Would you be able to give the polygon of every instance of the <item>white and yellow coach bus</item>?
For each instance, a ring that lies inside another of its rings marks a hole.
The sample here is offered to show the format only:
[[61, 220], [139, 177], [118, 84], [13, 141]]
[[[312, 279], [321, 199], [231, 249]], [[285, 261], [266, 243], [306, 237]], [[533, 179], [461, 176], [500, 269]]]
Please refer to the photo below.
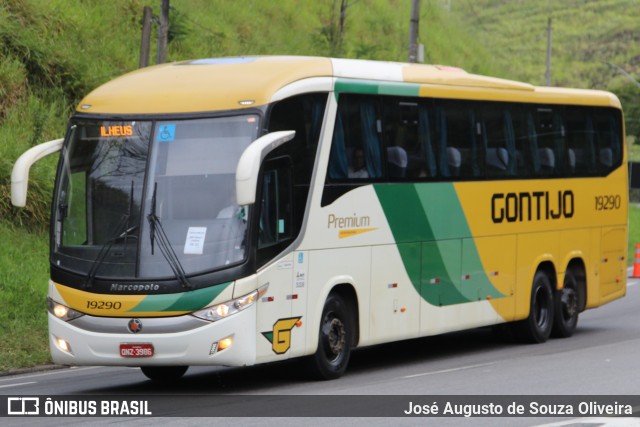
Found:
[[306, 57], [239, 57], [178, 62], [134, 71], [97, 88], [79, 103], [65, 138], [30, 149], [16, 162], [13, 175], [14, 205], [24, 205], [30, 165], [45, 155], [61, 150], [51, 214], [49, 308], [50, 347], [53, 359], [58, 364], [139, 366], [150, 379], [167, 380], [181, 377], [189, 365], [243, 366], [306, 356], [311, 370], [320, 378], [337, 378], [345, 372], [352, 348], [510, 322], [517, 336], [528, 342], [545, 342], [550, 336], [569, 337], [575, 330], [579, 313], [624, 296], [627, 219], [627, 164], [621, 106], [614, 94], [598, 91], [549, 88], [470, 74], [456, 68], [384, 62]]

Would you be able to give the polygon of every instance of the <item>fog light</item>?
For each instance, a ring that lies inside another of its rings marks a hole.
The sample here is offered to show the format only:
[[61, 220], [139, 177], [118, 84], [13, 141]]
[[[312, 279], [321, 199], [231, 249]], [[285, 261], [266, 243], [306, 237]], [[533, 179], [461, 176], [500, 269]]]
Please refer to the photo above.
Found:
[[65, 352], [71, 354], [71, 348], [67, 341], [63, 339], [55, 337], [55, 341], [57, 346], [60, 350]]
[[218, 351], [220, 351], [224, 350], [228, 348], [232, 345], [233, 341], [232, 337], [228, 337], [220, 341], [218, 345]]
[[221, 341], [213, 342], [213, 343], [210, 350], [210, 355], [213, 355], [230, 347], [233, 343], [233, 335], [220, 340]]

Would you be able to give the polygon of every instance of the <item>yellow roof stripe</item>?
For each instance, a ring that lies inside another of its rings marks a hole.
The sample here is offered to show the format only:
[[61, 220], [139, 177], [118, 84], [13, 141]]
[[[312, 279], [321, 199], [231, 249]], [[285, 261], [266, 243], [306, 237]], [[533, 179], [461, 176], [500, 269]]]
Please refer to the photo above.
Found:
[[[264, 105], [272, 101], [274, 94], [291, 83], [308, 78], [321, 77], [332, 77], [364, 79], [371, 75], [382, 76], [396, 76], [398, 81], [421, 84], [420, 96], [446, 97], [451, 98], [542, 103], [567, 103], [577, 105], [600, 105], [620, 108], [620, 103], [615, 95], [602, 91], [536, 87], [526, 83], [471, 74], [456, 68], [432, 65], [337, 59], [313, 57], [269, 56], [265, 57], [223, 58], [167, 64], [140, 69], [118, 78], [99, 87], [82, 100], [76, 111], [80, 112], [104, 114], [166, 114], [193, 113], [236, 109]], [[249, 105], [240, 105], [239, 101], [254, 101]], [[381, 82], [390, 80], [381, 76]]]
[[[254, 105], [263, 105], [270, 102], [272, 95], [283, 86], [303, 78], [313, 76], [330, 76], [332, 72], [331, 61], [325, 58], [261, 57], [249, 62], [210, 64], [194, 64], [184, 63], [168, 64], [141, 69], [118, 78], [99, 87], [81, 101], [78, 111], [87, 113], [150, 114], [200, 112], [244, 108], [239, 102], [245, 100], [254, 100]], [[91, 107], [81, 108], [84, 104]]]

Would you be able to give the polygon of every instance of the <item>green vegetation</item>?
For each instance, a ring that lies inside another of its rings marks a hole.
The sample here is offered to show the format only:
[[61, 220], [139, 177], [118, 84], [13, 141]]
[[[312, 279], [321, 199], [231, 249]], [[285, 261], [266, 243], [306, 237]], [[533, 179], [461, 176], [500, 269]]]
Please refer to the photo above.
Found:
[[636, 0], [565, 0], [561, 1], [503, 0], [454, 0], [451, 13], [474, 29], [473, 33], [482, 45], [491, 47], [492, 57], [502, 77], [525, 81], [538, 85], [545, 85], [545, 80], [548, 18], [552, 18], [552, 42], [551, 85], [595, 89], [610, 90], [618, 95], [626, 112], [627, 134], [640, 136], [640, 89], [637, 77], [640, 73], [640, 33], [638, 29], [639, 14]]
[[4, 307], [0, 312], [0, 324], [2, 328], [0, 343], [0, 371], [46, 363], [50, 360], [46, 326], [47, 317], [45, 307], [48, 278], [48, 237], [44, 232], [28, 233], [23, 230], [11, 227], [3, 220], [0, 224], [0, 237], [4, 243], [0, 253], [0, 306]]
[[[96, 86], [137, 67], [143, 6], [150, 5], [158, 15], [161, 0], [3, 0], [0, 4], [0, 238], [4, 243], [0, 248], [0, 300], [5, 308], [0, 316], [0, 371], [48, 362], [45, 303], [48, 275], [47, 229], [56, 158], [45, 159], [32, 168], [27, 208], [13, 209], [9, 199], [11, 166], [20, 154], [33, 145], [63, 136], [68, 118], [81, 98]], [[607, 62], [615, 64], [634, 76], [640, 66], [640, 45], [636, 31], [639, 11], [633, 0], [563, 1], [452, 0], [450, 14], [443, 6], [448, 2], [437, 0], [422, 0], [420, 41], [425, 44], [425, 62], [458, 66], [472, 72], [543, 84], [544, 80], [544, 61], [547, 16], [553, 16], [554, 34], [553, 84], [579, 87], [609, 89], [619, 94], [627, 111], [627, 130], [640, 141], [639, 89]], [[346, 20], [341, 28], [339, 14], [340, 0], [319, 0], [315, 2], [251, 0], [171, 0], [169, 61], [194, 58], [262, 54], [315, 55], [403, 61], [407, 58], [409, 0], [347, 0]], [[632, 210], [632, 232], [638, 234], [638, 210]], [[629, 153], [640, 160], [637, 143]]]
[[635, 143], [637, 139], [633, 137], [629, 137], [627, 143], [628, 141], [628, 155], [629, 161], [640, 162], [640, 143]]

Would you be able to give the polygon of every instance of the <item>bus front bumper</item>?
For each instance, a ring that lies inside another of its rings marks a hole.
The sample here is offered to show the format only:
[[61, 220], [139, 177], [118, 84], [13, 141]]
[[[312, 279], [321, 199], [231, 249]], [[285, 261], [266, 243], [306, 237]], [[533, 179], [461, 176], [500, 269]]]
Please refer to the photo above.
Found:
[[130, 332], [128, 325], [132, 318], [103, 318], [84, 315], [76, 321], [65, 322], [48, 313], [50, 349], [53, 361], [58, 364], [67, 365], [144, 366], [171, 366], [210, 365], [243, 366], [256, 364], [256, 307], [252, 306], [227, 318], [211, 323], [197, 320], [190, 315], [167, 318], [145, 318], [135, 319], [143, 323], [139, 333]]

